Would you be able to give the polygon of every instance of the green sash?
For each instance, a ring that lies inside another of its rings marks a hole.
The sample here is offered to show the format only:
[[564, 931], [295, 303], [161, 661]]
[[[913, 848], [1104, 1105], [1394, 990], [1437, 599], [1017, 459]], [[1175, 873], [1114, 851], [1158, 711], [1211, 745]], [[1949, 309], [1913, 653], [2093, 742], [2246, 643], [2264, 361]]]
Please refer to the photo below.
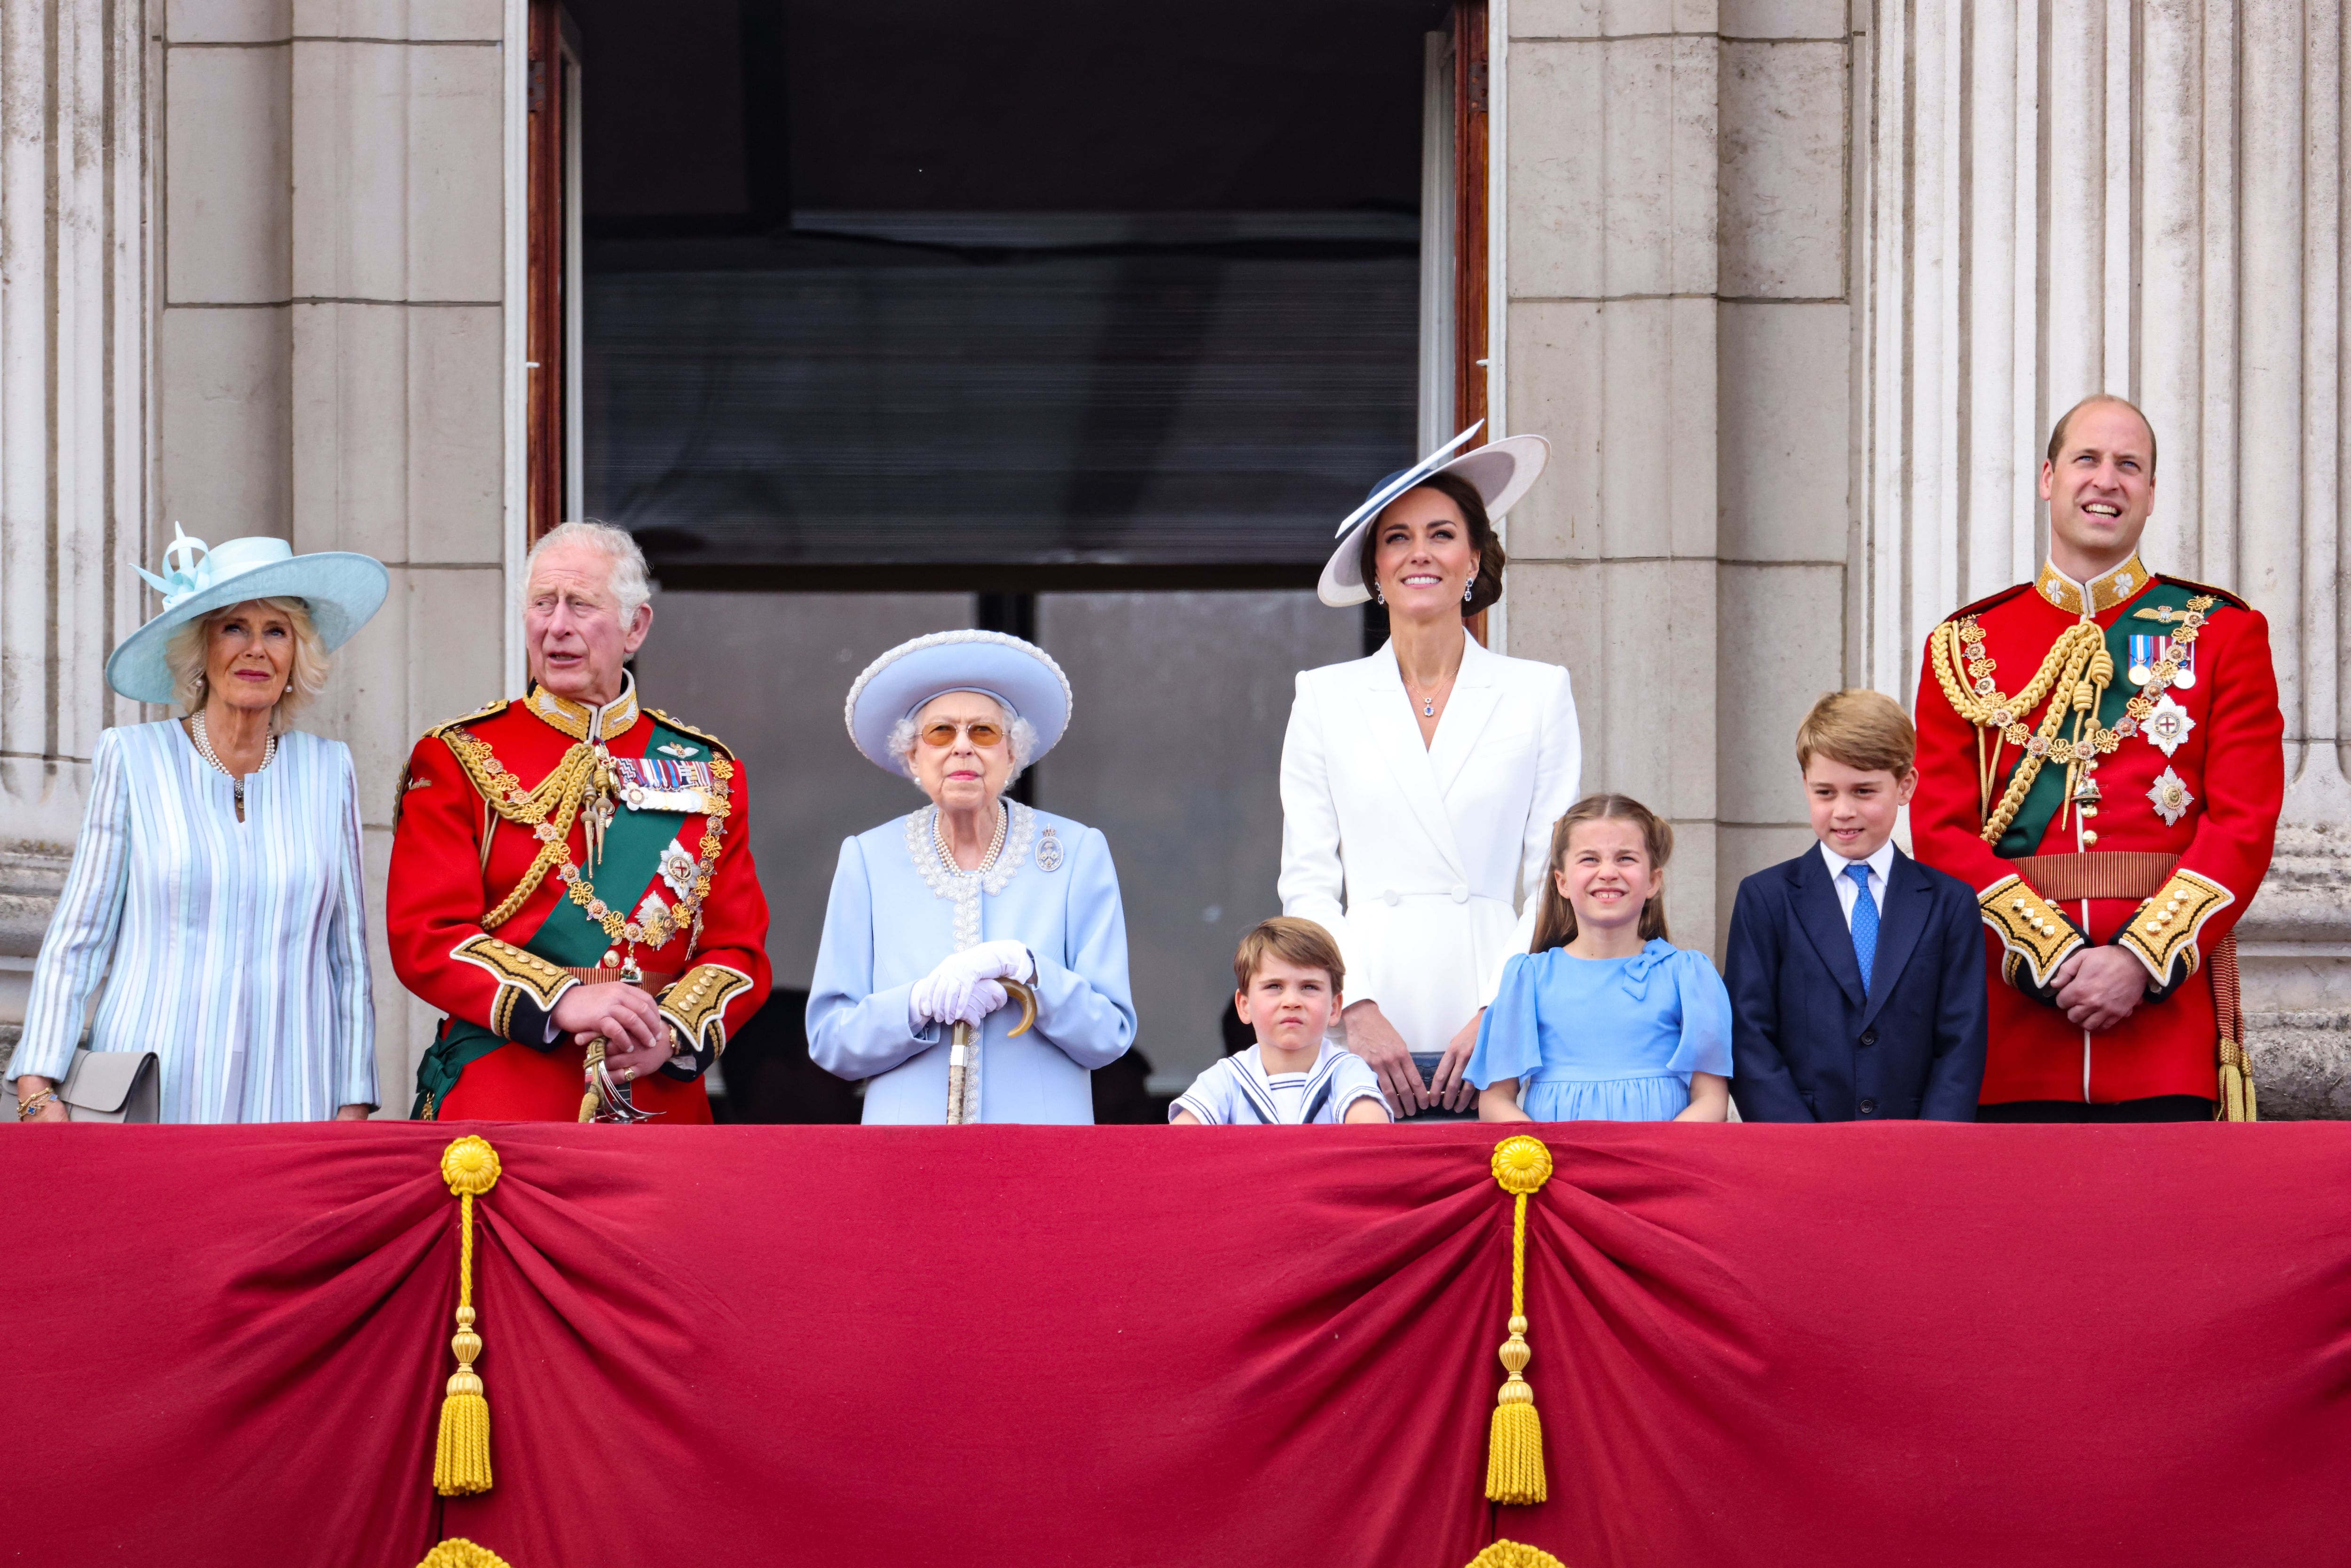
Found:
[[[622, 806], [606, 830], [598, 867], [590, 876], [598, 896], [613, 909], [635, 910], [658, 875], [659, 859], [688, 818], [684, 812], [629, 810]], [[413, 1116], [422, 1117], [429, 1096], [434, 1113], [468, 1064], [509, 1043], [472, 1020], [453, 1018], [420, 1063]], [[559, 899], [538, 930], [519, 946], [556, 965], [573, 968], [596, 967], [613, 941], [568, 894]], [[647, 755], [686, 761], [708, 761], [710, 749], [697, 738], [678, 733], [656, 720]]]
[[[2123, 720], [2129, 701], [2141, 691], [2127, 679], [2129, 638], [2133, 634], [2161, 634], [2168, 630], [2168, 623], [2138, 620], [2135, 612], [2141, 608], [2166, 608], [2179, 613], [2197, 592], [2194, 589], [2160, 580], [2129, 603], [2105, 632], [2106, 648], [2117, 675], [2104, 691], [2096, 716], [2100, 726], [2110, 730]], [[2049, 825], [2065, 802], [2066, 769], [2053, 763], [2042, 767], [2016, 815], [1993, 848], [2001, 858], [2017, 859], [2037, 854]], [[1995, 787], [1998, 791], [2013, 774], [2012, 766]], [[2052, 694], [2049, 702], [2064, 701], [2064, 694]], [[2059, 729], [2062, 737], [2071, 727]]]

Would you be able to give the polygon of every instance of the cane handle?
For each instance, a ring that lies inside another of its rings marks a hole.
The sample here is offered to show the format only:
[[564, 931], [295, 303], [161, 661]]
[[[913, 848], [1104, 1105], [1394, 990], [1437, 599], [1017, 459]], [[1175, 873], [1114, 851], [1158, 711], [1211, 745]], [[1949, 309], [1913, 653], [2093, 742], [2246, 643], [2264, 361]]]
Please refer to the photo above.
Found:
[[1007, 1039], [1016, 1038], [1029, 1030], [1035, 1022], [1038, 1010], [1035, 994], [1029, 986], [1019, 981], [1007, 978], [1000, 981], [1009, 999], [1017, 999], [1021, 1009], [1021, 1015], [1019, 1023], [1008, 1032]]

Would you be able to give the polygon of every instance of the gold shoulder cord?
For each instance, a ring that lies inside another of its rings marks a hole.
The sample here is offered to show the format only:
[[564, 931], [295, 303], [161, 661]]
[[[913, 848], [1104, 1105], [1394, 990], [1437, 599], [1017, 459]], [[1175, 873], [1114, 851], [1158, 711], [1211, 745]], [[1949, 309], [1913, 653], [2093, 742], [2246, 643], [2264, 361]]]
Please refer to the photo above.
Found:
[[480, 739], [462, 730], [451, 730], [442, 737], [491, 810], [501, 818], [529, 829], [541, 845], [519, 883], [480, 923], [486, 932], [503, 924], [530, 897], [549, 872], [559, 868], [569, 895], [615, 943], [642, 944], [660, 948], [674, 934], [693, 928], [710, 889], [729, 807], [729, 785], [735, 771], [732, 762], [714, 757], [710, 765], [713, 780], [689, 893], [648, 922], [638, 923], [598, 898], [592, 882], [569, 861], [569, 831], [589, 797], [607, 789], [606, 763], [588, 743], [575, 743], [537, 788], [526, 789]]
[[449, 729], [441, 737], [486, 802], [502, 819], [531, 830], [542, 843], [518, 885], [480, 922], [486, 930], [496, 929], [522, 906], [553, 868], [567, 858], [565, 842], [592, 781], [598, 760], [591, 747], [576, 742], [538, 786], [528, 790], [497, 761], [487, 745], [463, 729]]
[[[2126, 718], [2112, 730], [2097, 723], [2096, 711], [2115, 673], [2104, 630], [2089, 619], [2078, 622], [2054, 642], [2031, 682], [2012, 698], [2001, 694], [1992, 675], [1998, 664], [1987, 656], [1982, 632], [1972, 615], [1938, 624], [1930, 639], [1928, 661], [1951, 707], [1978, 728], [1980, 808], [1983, 812], [1982, 841], [1995, 845], [2015, 818], [2044, 762], [2053, 760], [2069, 770], [2068, 798], [2086, 803], [2096, 800], [2095, 780], [2073, 781], [2074, 773], [2095, 757], [2113, 754], [2149, 715], [2179, 667], [2176, 655], [2155, 665], [2143, 689], [2128, 700]], [[2215, 599], [2199, 595], [2190, 600], [2171, 639], [2175, 644], [2192, 644]], [[2019, 746], [2024, 753], [1996, 806], [1991, 797], [2004, 745]], [[2065, 700], [2052, 700], [2036, 727], [2022, 722], [2054, 688]], [[2069, 712], [2074, 716], [2074, 734], [2069, 737], [2057, 734]], [[1982, 747], [1985, 730], [1993, 736], [1989, 758]]]

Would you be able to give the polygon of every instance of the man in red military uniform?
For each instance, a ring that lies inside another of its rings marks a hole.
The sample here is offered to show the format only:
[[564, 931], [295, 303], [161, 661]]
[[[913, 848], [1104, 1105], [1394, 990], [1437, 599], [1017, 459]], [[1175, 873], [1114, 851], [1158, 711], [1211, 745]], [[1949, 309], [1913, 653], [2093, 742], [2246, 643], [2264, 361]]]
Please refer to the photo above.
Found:
[[2080, 403], [2056, 425], [2039, 486], [2050, 513], [2050, 554], [2038, 580], [1970, 604], [1932, 632], [1916, 702], [1921, 777], [1911, 808], [1916, 856], [1975, 888], [1989, 933], [1990, 1040], [1979, 1121], [2156, 1121], [2251, 1116], [2231, 933], [2269, 864], [2283, 790], [2283, 720], [2263, 616], [2227, 591], [2148, 572], [2136, 550], [2153, 503], [2158, 444], [2137, 408], [2103, 395]]
[[747, 838], [747, 786], [740, 765], [719, 742], [640, 704], [624, 661], [642, 644], [653, 621], [643, 557], [623, 530], [574, 522], [549, 533], [530, 556], [524, 616], [531, 689], [522, 701], [497, 704], [430, 731], [415, 747], [402, 781], [386, 900], [393, 967], [407, 988], [447, 1013], [420, 1069], [415, 1114], [428, 1118], [712, 1121], [702, 1076], [768, 993], [768, 912]]

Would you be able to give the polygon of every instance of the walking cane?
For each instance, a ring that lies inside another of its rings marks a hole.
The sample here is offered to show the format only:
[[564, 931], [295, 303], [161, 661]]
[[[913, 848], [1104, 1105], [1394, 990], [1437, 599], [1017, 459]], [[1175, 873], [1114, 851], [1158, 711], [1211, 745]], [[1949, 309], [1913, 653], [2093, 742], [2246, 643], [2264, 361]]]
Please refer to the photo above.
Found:
[[[953, 1027], [946, 1124], [955, 1125], [977, 1122], [976, 1087], [979, 1034], [972, 1025], [958, 1020]], [[1038, 1012], [1034, 992], [1028, 985], [1006, 977], [999, 981], [1007, 994], [1008, 1002], [1017, 1000], [1021, 1009], [1021, 1018], [1006, 1038], [1018, 1038], [1033, 1025]]]

